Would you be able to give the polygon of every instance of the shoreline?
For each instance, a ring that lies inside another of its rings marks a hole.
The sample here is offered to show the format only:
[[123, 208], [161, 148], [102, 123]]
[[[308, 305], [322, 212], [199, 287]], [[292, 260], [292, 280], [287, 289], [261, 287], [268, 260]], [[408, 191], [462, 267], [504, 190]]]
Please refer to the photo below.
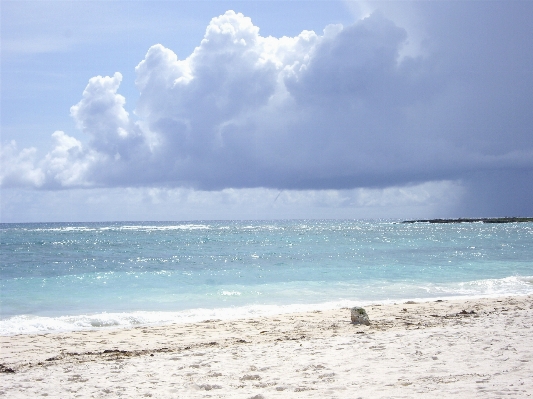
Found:
[[[42, 325], [48, 321], [66, 323], [61, 319], [83, 319], [86, 324], [89, 320], [104, 316], [108, 318], [123, 319], [129, 320], [146, 316], [156, 313], [165, 315], [165, 320], [153, 322], [131, 322], [131, 324], [114, 324], [108, 320], [109, 325], [102, 325], [84, 326], [72, 323], [72, 328], [60, 328], [37, 331], [25, 331], [17, 330], [16, 332], [0, 333], [0, 338], [23, 335], [68, 334], [68, 333], [98, 331], [109, 332], [126, 329], [162, 327], [201, 323], [207, 320], [216, 319], [222, 321], [246, 320], [264, 317], [275, 317], [290, 314], [330, 311], [336, 309], [357, 306], [363, 306], [382, 305], [387, 306], [408, 301], [415, 301], [421, 303], [440, 301], [456, 301], [486, 299], [518, 297], [533, 295], [533, 293], [528, 292], [524, 293], [502, 293], [471, 295], [463, 295], [424, 297], [411, 297], [370, 301], [342, 300], [311, 304], [263, 305], [246, 305], [234, 307], [206, 308], [187, 309], [180, 311], [144, 311], [122, 312], [105, 312], [58, 316], [22, 315], [17, 315], [1, 320], [0, 323], [21, 317], [34, 317], [38, 323]], [[178, 314], [182, 317], [178, 319], [168, 320], [171, 315], [175, 317]]]
[[131, 397], [217, 397], [259, 398], [282, 397], [377, 397], [395, 395], [434, 397], [455, 394], [465, 397], [503, 395], [526, 397], [533, 389], [529, 376], [533, 374], [533, 295], [457, 299], [441, 299], [415, 303], [375, 304], [365, 306], [371, 321], [370, 326], [351, 325], [349, 309], [320, 310], [228, 320], [209, 320], [193, 323], [77, 331], [58, 333], [0, 336], [1, 356], [0, 377], [3, 381], [0, 394], [16, 398], [39, 396], [66, 397], [120, 396]]

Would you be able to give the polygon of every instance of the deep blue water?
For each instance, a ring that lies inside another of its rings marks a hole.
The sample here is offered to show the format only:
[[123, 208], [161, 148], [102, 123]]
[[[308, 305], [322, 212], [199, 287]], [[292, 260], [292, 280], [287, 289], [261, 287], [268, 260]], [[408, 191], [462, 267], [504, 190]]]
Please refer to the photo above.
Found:
[[0, 334], [92, 328], [138, 324], [192, 321], [208, 318], [240, 317], [364, 303], [461, 296], [513, 295], [533, 293], [533, 223], [491, 224], [475, 223], [453, 224], [403, 224], [392, 221], [228, 221], [181, 223], [80, 223], [0, 224]]

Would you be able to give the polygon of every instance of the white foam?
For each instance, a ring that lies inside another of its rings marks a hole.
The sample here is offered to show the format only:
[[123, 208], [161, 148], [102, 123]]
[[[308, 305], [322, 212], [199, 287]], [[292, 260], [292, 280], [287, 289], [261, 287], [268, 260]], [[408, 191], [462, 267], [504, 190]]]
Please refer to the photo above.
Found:
[[439, 299], [469, 299], [483, 297], [502, 296], [506, 295], [458, 296], [443, 296], [428, 298], [417, 298], [391, 299], [376, 301], [344, 300], [315, 304], [267, 305], [253, 305], [240, 307], [207, 309], [202, 308], [186, 310], [179, 312], [142, 312], [120, 313], [102, 313], [87, 315], [52, 317], [28, 316], [15, 316], [5, 320], [0, 320], [0, 335], [6, 336], [20, 334], [37, 334], [86, 330], [124, 328], [141, 326], [194, 323], [212, 319], [223, 320], [231, 320], [273, 316], [282, 314], [310, 312], [310, 311], [349, 308], [355, 306], [367, 306], [371, 304], [387, 304], [400, 302], [408, 300], [413, 300], [421, 302]]
[[222, 290], [221, 295], [226, 296], [240, 296], [241, 294], [241, 292], [235, 291], [223, 291]]
[[60, 232], [70, 232], [83, 231], [85, 232], [102, 230], [98, 228], [91, 228], [83, 226], [66, 226], [64, 227], [59, 227], [43, 228], [27, 229], [24, 230], [28, 231], [39, 231]]
[[[142, 325], [160, 325], [176, 323], [192, 323], [212, 319], [218, 319], [225, 320], [251, 318], [281, 314], [333, 309], [344, 307], [361, 306], [378, 303], [385, 304], [413, 300], [422, 302], [439, 299], [457, 299], [527, 295], [533, 293], [533, 276], [512, 276], [500, 279], [489, 279], [443, 285], [429, 284], [422, 286], [418, 286], [418, 294], [414, 294], [413, 287], [387, 286], [383, 294], [391, 297], [375, 297], [367, 300], [357, 299], [341, 299], [314, 303], [275, 305], [265, 305], [257, 304], [241, 306], [220, 308], [197, 308], [174, 312], [152, 311], [142, 311], [86, 314], [70, 316], [49, 317], [26, 315], [18, 315], [0, 321], [0, 335], [33, 334], [94, 329], [119, 328], [124, 328]], [[232, 297], [241, 296], [241, 292], [234, 290], [221, 290], [218, 295]]]
[[483, 296], [494, 296], [514, 294], [521, 295], [531, 294], [533, 291], [533, 276], [510, 276], [502, 279], [487, 279], [456, 283], [439, 286], [434, 286], [432, 291], [430, 288], [429, 292], [433, 291], [432, 293], [442, 292], [444, 294], [466, 296], [478, 295]]
[[74, 226], [50, 227], [48, 228], [42, 227], [30, 229], [24, 229], [27, 231], [37, 231], [60, 232], [83, 232], [106, 231], [119, 231], [123, 230], [142, 231], [155, 231], [178, 230], [207, 230], [212, 228], [211, 226], [204, 224], [179, 224], [177, 225], [123, 225], [100, 227]]
[[207, 230], [212, 228], [208, 225], [202, 224], [181, 224], [179, 225], [165, 225], [159, 226], [155, 225], [153, 226], [133, 225], [129, 226], [129, 225], [117, 227], [117, 230], [132, 230], [151, 231], [155, 231], [178, 230]]
[[211, 319], [229, 320], [251, 318], [280, 314], [302, 312], [314, 310], [324, 310], [347, 306], [354, 306], [361, 301], [341, 301], [307, 305], [298, 304], [286, 305], [251, 305], [239, 307], [206, 309], [202, 308], [193, 309], [176, 312], [156, 312], [104, 313], [86, 315], [53, 317], [31, 316], [24, 315], [11, 317], [5, 320], [0, 320], [0, 335], [31, 334], [110, 328], [124, 328], [142, 325], [160, 325], [176, 323], [182, 324], [198, 322]]

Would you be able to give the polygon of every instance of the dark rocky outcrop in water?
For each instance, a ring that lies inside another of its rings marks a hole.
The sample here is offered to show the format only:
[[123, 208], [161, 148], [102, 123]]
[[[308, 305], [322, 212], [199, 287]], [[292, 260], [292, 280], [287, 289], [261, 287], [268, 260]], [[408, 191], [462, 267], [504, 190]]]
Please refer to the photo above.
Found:
[[475, 222], [490, 223], [505, 223], [528, 222], [533, 222], [533, 218], [523, 217], [504, 217], [500, 218], [469, 218], [447, 219], [436, 219], [414, 220], [410, 220], [404, 221], [401, 223], [471, 223]]

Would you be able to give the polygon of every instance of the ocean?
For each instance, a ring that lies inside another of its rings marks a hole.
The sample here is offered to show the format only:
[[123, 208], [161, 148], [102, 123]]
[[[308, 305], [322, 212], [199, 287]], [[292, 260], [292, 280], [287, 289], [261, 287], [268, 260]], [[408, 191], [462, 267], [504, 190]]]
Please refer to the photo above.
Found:
[[533, 223], [486, 224], [482, 223], [437, 224], [427, 223], [402, 224], [396, 221], [283, 220], [279, 221], [132, 222], [0, 224], [0, 335], [38, 333], [192, 322], [210, 319], [244, 318], [283, 313], [379, 303], [446, 298], [521, 295], [533, 293]]

